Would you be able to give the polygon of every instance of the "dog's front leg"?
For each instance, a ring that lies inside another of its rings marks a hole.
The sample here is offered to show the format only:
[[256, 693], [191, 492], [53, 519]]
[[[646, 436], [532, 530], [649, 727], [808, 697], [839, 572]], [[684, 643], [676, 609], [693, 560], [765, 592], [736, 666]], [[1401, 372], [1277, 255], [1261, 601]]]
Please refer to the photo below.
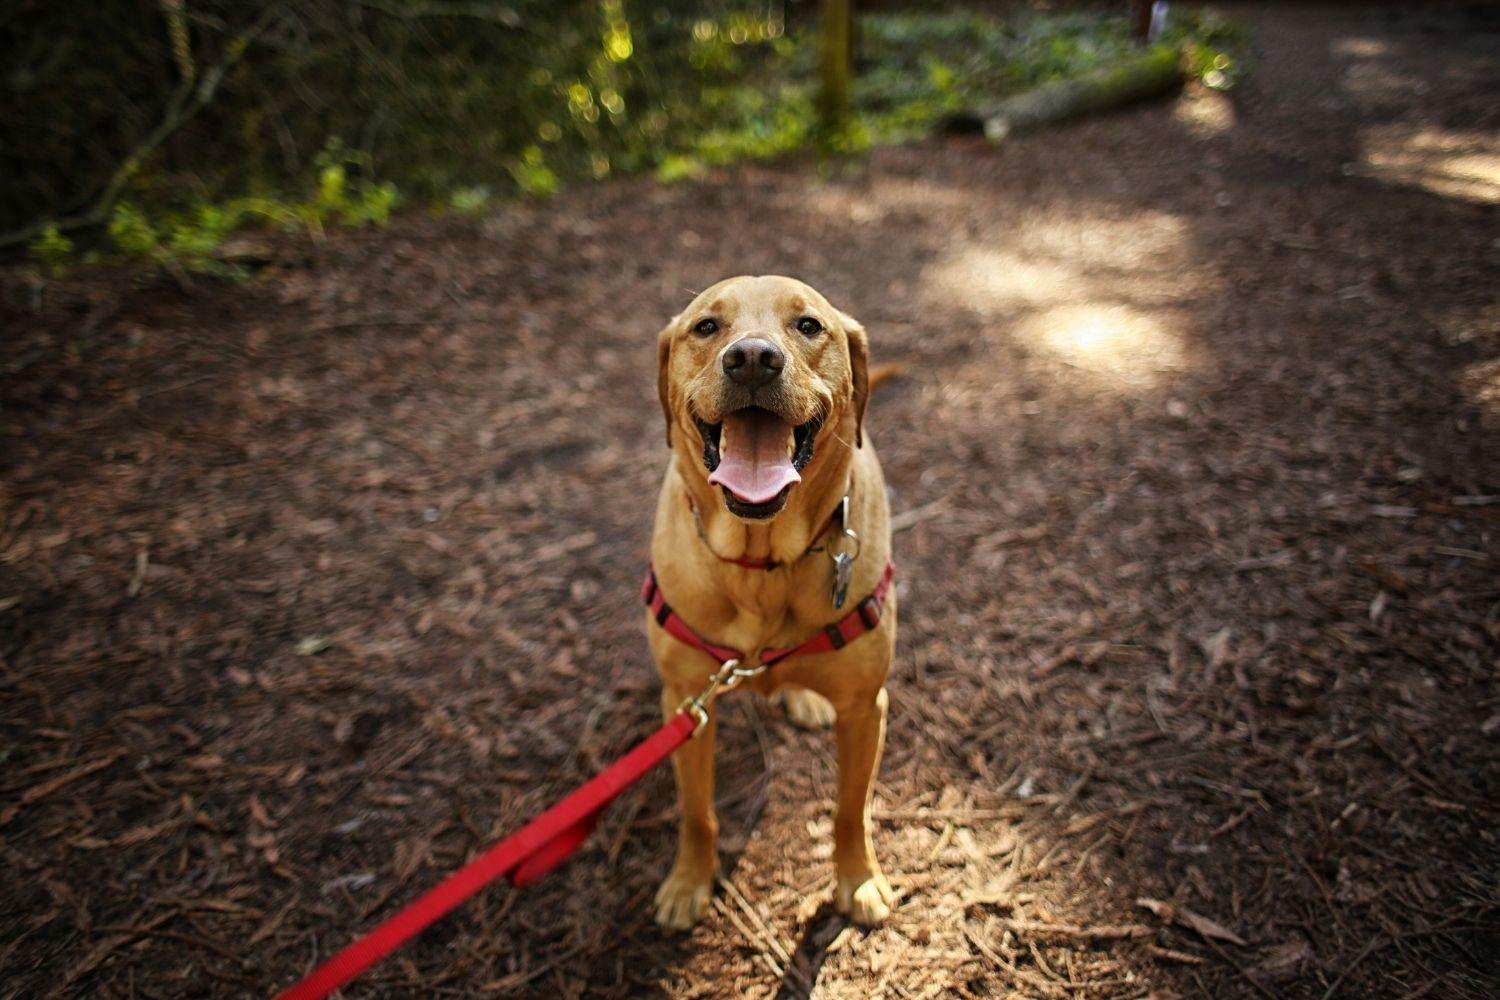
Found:
[[870, 806], [873, 784], [883, 748], [888, 699], [883, 685], [872, 696], [862, 691], [847, 702], [837, 703], [836, 729], [839, 781], [835, 823], [835, 858], [837, 874], [836, 907], [849, 915], [857, 923], [867, 926], [878, 924], [888, 915], [893, 893], [876, 860], [870, 830]]
[[[656, 895], [656, 921], [663, 927], [674, 930], [687, 929], [705, 912], [709, 904], [717, 861], [718, 823], [713, 809], [714, 761], [716, 714], [710, 706], [708, 721], [695, 736], [673, 753], [673, 761], [681, 813], [678, 850], [675, 864]], [[662, 700], [663, 714], [668, 720], [677, 714], [684, 700], [696, 693], [696, 689], [669, 684], [664, 685]]]

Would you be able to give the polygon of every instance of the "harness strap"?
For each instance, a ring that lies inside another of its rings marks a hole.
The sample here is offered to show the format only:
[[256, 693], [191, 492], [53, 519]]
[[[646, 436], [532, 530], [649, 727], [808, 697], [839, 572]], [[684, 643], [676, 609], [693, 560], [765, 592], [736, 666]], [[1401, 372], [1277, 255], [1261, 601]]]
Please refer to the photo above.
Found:
[[695, 632], [668, 605], [655, 577], [653, 568], [648, 564], [642, 596], [657, 624], [674, 638], [709, 655], [722, 665], [732, 659], [739, 659], [740, 655], [736, 650], [710, 643]]
[[[803, 642], [794, 646], [762, 650], [759, 663], [769, 667], [795, 656], [838, 650], [879, 625], [895, 572], [894, 562], [889, 560], [876, 588], [848, 614], [828, 625]], [[648, 564], [642, 596], [658, 625], [674, 638], [705, 653], [722, 664], [732, 660], [747, 659], [739, 651], [709, 642], [690, 627], [667, 603], [654, 573], [654, 567]]]

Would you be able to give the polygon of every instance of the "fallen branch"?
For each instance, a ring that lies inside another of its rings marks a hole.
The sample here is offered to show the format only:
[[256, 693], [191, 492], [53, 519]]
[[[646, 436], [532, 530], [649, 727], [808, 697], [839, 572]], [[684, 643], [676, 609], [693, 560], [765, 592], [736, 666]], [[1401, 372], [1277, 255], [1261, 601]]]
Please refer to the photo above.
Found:
[[90, 761], [64, 774], [29, 788], [21, 794], [17, 802], [0, 811], [0, 826], [7, 824], [18, 814], [22, 806], [30, 805], [77, 781], [111, 765], [125, 755], [124, 750], [117, 750]]
[[755, 930], [750, 932], [742, 926], [741, 930], [754, 942], [762, 945], [772, 953], [784, 971], [778, 974], [793, 977], [804, 989], [811, 990], [811, 985], [803, 971], [795, 965], [795, 956], [765, 923], [746, 898], [732, 882], [721, 875], [717, 877], [719, 883], [749, 919]]
[[948, 497], [945, 495], [923, 505], [892, 515], [890, 523], [890, 529], [892, 533], [896, 533], [907, 530], [924, 521], [934, 518], [942, 513]]
[[1116, 66], [1071, 79], [1043, 85], [985, 108], [960, 112], [950, 117], [946, 124], [951, 131], [982, 131], [991, 140], [997, 142], [1007, 137], [1090, 114], [1110, 110], [1167, 93], [1179, 86], [1183, 80], [1178, 53], [1171, 46], [1158, 46], [1145, 54]]
[[1137, 939], [1153, 937], [1156, 932], [1152, 927], [1139, 924], [1084, 926], [1070, 924], [1050, 923], [1020, 919], [1012, 919], [1004, 922], [1006, 928], [1019, 935], [1036, 935], [1056, 936], [1091, 942], [1111, 941], [1125, 939]]
[[1184, 964], [1202, 964], [1206, 961], [1202, 956], [1149, 943], [1146, 947], [1147, 953], [1153, 957]]

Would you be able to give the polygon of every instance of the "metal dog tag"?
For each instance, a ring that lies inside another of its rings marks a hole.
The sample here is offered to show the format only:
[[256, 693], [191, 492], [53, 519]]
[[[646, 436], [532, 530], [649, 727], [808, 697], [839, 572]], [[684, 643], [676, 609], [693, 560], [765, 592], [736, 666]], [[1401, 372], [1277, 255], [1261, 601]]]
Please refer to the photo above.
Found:
[[846, 601], [851, 581], [854, 557], [851, 553], [841, 552], [832, 556], [834, 567], [834, 579], [831, 596], [835, 609], [841, 609]]

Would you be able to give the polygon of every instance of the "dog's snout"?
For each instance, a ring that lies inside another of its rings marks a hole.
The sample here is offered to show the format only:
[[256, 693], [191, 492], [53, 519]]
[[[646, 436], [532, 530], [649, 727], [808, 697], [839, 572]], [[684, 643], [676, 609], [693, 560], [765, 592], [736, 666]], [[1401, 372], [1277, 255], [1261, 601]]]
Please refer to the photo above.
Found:
[[764, 339], [747, 337], [733, 344], [724, 351], [722, 358], [722, 366], [726, 375], [740, 385], [753, 389], [765, 385], [779, 376], [785, 364], [785, 355], [779, 347]]

